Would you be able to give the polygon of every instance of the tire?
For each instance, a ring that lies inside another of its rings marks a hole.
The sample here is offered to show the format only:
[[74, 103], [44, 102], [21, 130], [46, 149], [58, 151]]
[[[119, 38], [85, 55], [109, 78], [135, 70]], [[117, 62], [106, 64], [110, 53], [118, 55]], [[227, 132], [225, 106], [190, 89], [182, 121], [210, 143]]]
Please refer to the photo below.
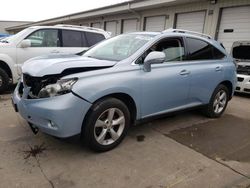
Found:
[[108, 151], [114, 148], [120, 144], [126, 135], [130, 125], [130, 114], [128, 109], [126, 105], [121, 101], [117, 99], [113, 98], [106, 98], [94, 104], [88, 113], [86, 119], [83, 124], [82, 129], [82, 139], [85, 144], [93, 151], [102, 152]]
[[218, 118], [222, 115], [226, 108], [228, 103], [229, 97], [229, 92], [228, 88], [224, 85], [218, 85], [214, 91], [210, 100], [209, 104], [205, 107], [204, 112], [205, 115], [210, 118]]
[[4, 92], [4, 90], [5, 92], [9, 84], [9, 79], [10, 79], [8, 75], [4, 70], [0, 68], [0, 93]]

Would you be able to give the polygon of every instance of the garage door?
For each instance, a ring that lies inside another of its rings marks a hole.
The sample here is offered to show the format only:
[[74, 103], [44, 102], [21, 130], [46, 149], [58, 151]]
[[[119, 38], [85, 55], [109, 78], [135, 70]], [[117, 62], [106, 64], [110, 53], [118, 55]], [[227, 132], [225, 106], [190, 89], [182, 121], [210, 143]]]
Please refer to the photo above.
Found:
[[243, 40], [250, 40], [250, 21], [249, 23], [250, 17], [250, 6], [245, 6], [247, 7], [242, 7], [226, 8], [222, 10], [221, 20], [219, 28], [218, 36], [218, 40], [222, 42], [228, 52], [230, 52], [232, 45], [234, 41]]
[[204, 11], [199, 11], [201, 12], [197, 12], [183, 13], [177, 14], [176, 27], [178, 29], [190, 30], [193, 31], [203, 33], [204, 27], [205, 18], [206, 12]]
[[92, 23], [92, 27], [99, 28], [101, 28], [101, 23], [99, 22], [95, 22], [97, 23]]
[[166, 18], [165, 16], [155, 16], [153, 17], [147, 17], [145, 21], [145, 31], [161, 31], [165, 30], [165, 26]]
[[113, 36], [117, 35], [117, 22], [115, 21], [109, 21], [105, 23], [105, 30], [109, 32], [111, 32], [111, 36]]
[[134, 32], [132, 31], [137, 31], [137, 19], [126, 19], [128, 20], [123, 20], [123, 27], [122, 25], [123, 29], [123, 33]]

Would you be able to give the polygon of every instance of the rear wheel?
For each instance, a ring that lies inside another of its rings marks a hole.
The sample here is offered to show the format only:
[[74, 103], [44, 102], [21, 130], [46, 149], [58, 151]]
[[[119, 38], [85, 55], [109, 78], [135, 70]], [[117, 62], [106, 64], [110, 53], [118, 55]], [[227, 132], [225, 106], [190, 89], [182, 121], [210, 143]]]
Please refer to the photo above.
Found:
[[229, 97], [229, 93], [228, 88], [224, 85], [219, 85], [215, 90], [211, 98], [209, 103], [204, 110], [205, 114], [206, 115], [211, 118], [217, 118], [221, 116], [225, 110], [227, 106]]
[[97, 151], [107, 151], [112, 149], [121, 143], [121, 142], [126, 135], [130, 122], [130, 114], [128, 109], [126, 105], [121, 101], [117, 99], [113, 98], [109, 98], [100, 101], [93, 105], [93, 106], [88, 114], [87, 118], [84, 125], [83, 124], [82, 136], [84, 143], [88, 145], [92, 150]]
[[5, 92], [9, 84], [9, 77], [7, 73], [2, 69], [0, 67], [0, 93], [4, 92], [4, 90]]

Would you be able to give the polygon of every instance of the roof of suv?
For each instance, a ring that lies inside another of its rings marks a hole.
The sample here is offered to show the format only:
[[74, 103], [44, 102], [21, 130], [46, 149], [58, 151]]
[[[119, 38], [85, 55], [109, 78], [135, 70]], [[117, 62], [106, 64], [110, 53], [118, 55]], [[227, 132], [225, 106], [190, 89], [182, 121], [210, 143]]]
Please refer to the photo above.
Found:
[[54, 29], [66, 29], [70, 30], [87, 31], [97, 33], [104, 34], [106, 37], [111, 35], [110, 34], [110, 33], [102, 29], [92, 27], [82, 26], [73, 25], [57, 24], [59, 25], [49, 26], [33, 26], [29, 28], [36, 29], [45, 29], [49, 28]]

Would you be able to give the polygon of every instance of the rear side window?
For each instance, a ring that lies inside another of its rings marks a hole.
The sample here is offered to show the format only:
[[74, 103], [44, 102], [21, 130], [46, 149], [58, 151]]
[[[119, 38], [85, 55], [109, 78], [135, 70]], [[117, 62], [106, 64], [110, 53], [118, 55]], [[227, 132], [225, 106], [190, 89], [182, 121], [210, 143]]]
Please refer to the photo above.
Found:
[[101, 34], [90, 32], [85, 32], [85, 35], [88, 42], [89, 46], [92, 46], [101, 41], [105, 39], [105, 37]]
[[216, 59], [220, 59], [224, 57], [225, 55], [216, 48], [208, 43], [204, 41], [197, 39], [191, 38], [187, 38], [187, 43], [189, 51], [189, 60], [203, 60]]
[[66, 30], [62, 30], [62, 41], [63, 47], [82, 47], [82, 35], [80, 31]]

